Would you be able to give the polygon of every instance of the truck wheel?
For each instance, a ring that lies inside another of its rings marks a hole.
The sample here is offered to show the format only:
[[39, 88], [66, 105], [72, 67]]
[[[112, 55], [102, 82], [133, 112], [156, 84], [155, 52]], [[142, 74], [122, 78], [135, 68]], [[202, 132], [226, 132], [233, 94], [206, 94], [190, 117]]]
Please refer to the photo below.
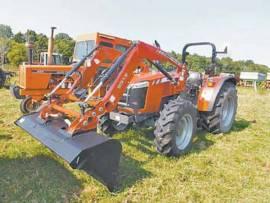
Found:
[[155, 125], [156, 127], [154, 131], [155, 139], [154, 141], [158, 152], [165, 155], [170, 156], [176, 156], [181, 155], [187, 153], [190, 149], [192, 145], [192, 141], [196, 130], [197, 124], [197, 110], [191, 102], [180, 97], [170, 101], [163, 109], [160, 113], [160, 116]]
[[32, 101], [32, 97], [28, 96], [22, 100], [20, 104], [20, 109], [23, 114], [27, 114], [33, 112], [38, 109], [38, 108], [40, 105], [40, 103], [38, 102], [34, 102]]
[[124, 131], [130, 126], [122, 123], [115, 122], [117, 121], [110, 120], [108, 115], [104, 115], [99, 118], [99, 121], [97, 125], [97, 133], [107, 136], [114, 136], [112, 135], [118, 132], [122, 132]]
[[230, 82], [228, 82], [223, 85], [216, 99], [214, 107], [212, 111], [210, 112], [202, 113], [202, 127], [210, 132], [215, 134], [220, 133], [224, 133], [229, 132], [231, 128], [235, 119], [235, 115], [237, 110], [237, 92], [236, 88], [234, 84]]

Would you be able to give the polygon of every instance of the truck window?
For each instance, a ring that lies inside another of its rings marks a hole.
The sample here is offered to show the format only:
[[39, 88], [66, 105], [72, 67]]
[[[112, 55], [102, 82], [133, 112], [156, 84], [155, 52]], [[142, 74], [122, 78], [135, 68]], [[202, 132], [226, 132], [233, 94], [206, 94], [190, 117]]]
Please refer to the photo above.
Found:
[[63, 64], [62, 63], [61, 56], [59, 55], [53, 55], [54, 64], [57, 65]]
[[78, 60], [82, 59], [85, 56], [93, 49], [95, 45], [95, 41], [93, 40], [88, 40], [86, 41], [81, 41], [77, 42], [75, 46], [74, 57], [75, 58]]
[[120, 50], [118, 51], [125, 52], [127, 49], [127, 47], [122, 45], [117, 44], [115, 47], [115, 49]]
[[113, 44], [112, 44], [108, 42], [101, 41], [99, 44], [101, 46], [103, 46], [113, 48]]

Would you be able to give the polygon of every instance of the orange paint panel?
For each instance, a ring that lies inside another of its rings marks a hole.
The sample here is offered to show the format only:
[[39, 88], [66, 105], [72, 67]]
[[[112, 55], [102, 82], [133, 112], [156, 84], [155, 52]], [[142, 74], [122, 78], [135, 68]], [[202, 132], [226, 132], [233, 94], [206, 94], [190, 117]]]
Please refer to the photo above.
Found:
[[205, 78], [205, 79], [199, 93], [197, 104], [198, 106], [198, 111], [211, 111], [212, 106], [214, 105], [215, 99], [223, 83], [225, 78], [220, 76], [216, 76], [209, 78]]

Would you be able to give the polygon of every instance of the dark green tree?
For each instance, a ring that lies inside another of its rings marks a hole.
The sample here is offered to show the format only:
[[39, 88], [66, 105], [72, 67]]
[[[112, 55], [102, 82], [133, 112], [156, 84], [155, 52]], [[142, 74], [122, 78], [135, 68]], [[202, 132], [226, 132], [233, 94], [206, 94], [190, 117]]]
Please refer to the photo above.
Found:
[[22, 62], [27, 60], [27, 53], [26, 48], [24, 44], [18, 43], [14, 41], [11, 41], [10, 44], [10, 48], [7, 54], [7, 57], [9, 61], [12, 65], [16, 65], [17, 66], [22, 63]]
[[64, 33], [59, 33], [55, 35], [55, 40], [72, 40], [72, 39], [68, 34]]
[[[256, 64], [254, 61], [250, 60], [241, 60], [235, 61], [231, 58], [229, 57], [225, 57], [221, 59], [217, 58], [217, 71], [220, 72], [234, 73], [234, 74], [238, 75], [243, 71], [249, 71], [265, 73], [270, 72], [270, 69], [265, 65]], [[197, 71], [202, 72], [204, 71], [206, 67], [210, 65], [211, 61], [210, 57], [201, 56], [196, 54], [192, 54], [194, 55], [188, 55], [187, 60], [189, 70]], [[179, 61], [181, 61], [181, 54], [175, 52], [171, 52], [172, 56], [176, 58]]]
[[6, 54], [9, 48], [9, 40], [8, 38], [4, 38], [0, 37], [0, 64], [1, 62], [0, 66], [3, 62], [4, 65], [6, 61]]
[[37, 39], [37, 33], [33, 30], [28, 29], [26, 33], [25, 34], [25, 38], [27, 42], [35, 42]]
[[48, 44], [48, 37], [45, 35], [41, 33], [39, 34], [37, 34], [36, 37], [35, 45], [34, 50], [34, 59], [37, 60], [39, 59], [39, 56], [41, 52], [47, 52]]
[[63, 54], [65, 63], [67, 63], [68, 60], [71, 56], [72, 58], [75, 43], [74, 40], [64, 39], [56, 39], [55, 42], [55, 51], [61, 54]]
[[18, 43], [25, 43], [26, 42], [25, 35], [23, 33], [19, 32], [17, 33], [13, 36], [13, 40]]
[[0, 24], [0, 38], [10, 38], [14, 35], [13, 34], [11, 27], [8, 25]]

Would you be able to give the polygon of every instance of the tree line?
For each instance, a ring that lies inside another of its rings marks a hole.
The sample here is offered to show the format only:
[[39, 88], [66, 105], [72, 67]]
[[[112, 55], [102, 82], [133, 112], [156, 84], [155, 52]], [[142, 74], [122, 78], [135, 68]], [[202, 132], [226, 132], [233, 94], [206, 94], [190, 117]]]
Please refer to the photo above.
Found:
[[[10, 63], [16, 66], [23, 62], [27, 60], [27, 52], [25, 44], [28, 40], [29, 41], [33, 42], [35, 46], [34, 49], [34, 60], [38, 60], [39, 54], [43, 51], [47, 51], [48, 42], [48, 38], [45, 34], [41, 33], [37, 33], [33, 30], [28, 30], [24, 33], [20, 32], [14, 34], [10, 26], [6, 25], [0, 24], [0, 57], [4, 55], [7, 59], [6, 62]], [[219, 72], [226, 72], [238, 74], [242, 71], [253, 71], [260, 72], [264, 73], [269, 72], [270, 69], [265, 65], [258, 64], [251, 60], [234, 60], [229, 57], [225, 57], [217, 60], [217, 66]], [[72, 57], [75, 42], [68, 34], [64, 33], [59, 33], [55, 35], [55, 52], [62, 54], [64, 58], [68, 58]], [[211, 61], [210, 57], [201, 56], [197, 54], [188, 55], [187, 59], [188, 65], [191, 70], [203, 72], [206, 67], [210, 65]], [[180, 61], [181, 61], [181, 54], [176, 52], [172, 51], [172, 55]]]
[[[232, 73], [238, 75], [242, 72], [244, 71], [249, 72], [258, 72], [265, 73], [270, 72], [270, 70], [268, 66], [260, 64], [256, 64], [254, 61], [250, 60], [233, 60], [232, 58], [228, 57], [225, 57], [221, 58], [217, 58], [217, 62], [216, 63], [217, 67], [217, 71], [220, 72]], [[187, 60], [188, 65], [191, 70], [202, 72], [211, 64], [211, 58], [209, 57], [201, 56], [197, 54], [192, 54], [194, 55], [188, 55]], [[182, 55], [173, 51], [172, 50], [172, 55], [180, 61], [181, 61]]]
[[[34, 53], [33, 57], [34, 61], [38, 61], [41, 52], [47, 52], [48, 42], [48, 37], [42, 33], [38, 33], [33, 30], [28, 30], [24, 33], [20, 32], [16, 33], [13, 33], [12, 28], [8, 25], [0, 24], [0, 57], [5, 60], [4, 62], [17, 66], [23, 62], [23, 61], [27, 61], [27, 49], [25, 45], [26, 42], [32, 42], [34, 45]], [[55, 35], [55, 44], [54, 51], [58, 53], [62, 54], [66, 62], [72, 56], [75, 42], [68, 34], [64, 33], [59, 33]]]

